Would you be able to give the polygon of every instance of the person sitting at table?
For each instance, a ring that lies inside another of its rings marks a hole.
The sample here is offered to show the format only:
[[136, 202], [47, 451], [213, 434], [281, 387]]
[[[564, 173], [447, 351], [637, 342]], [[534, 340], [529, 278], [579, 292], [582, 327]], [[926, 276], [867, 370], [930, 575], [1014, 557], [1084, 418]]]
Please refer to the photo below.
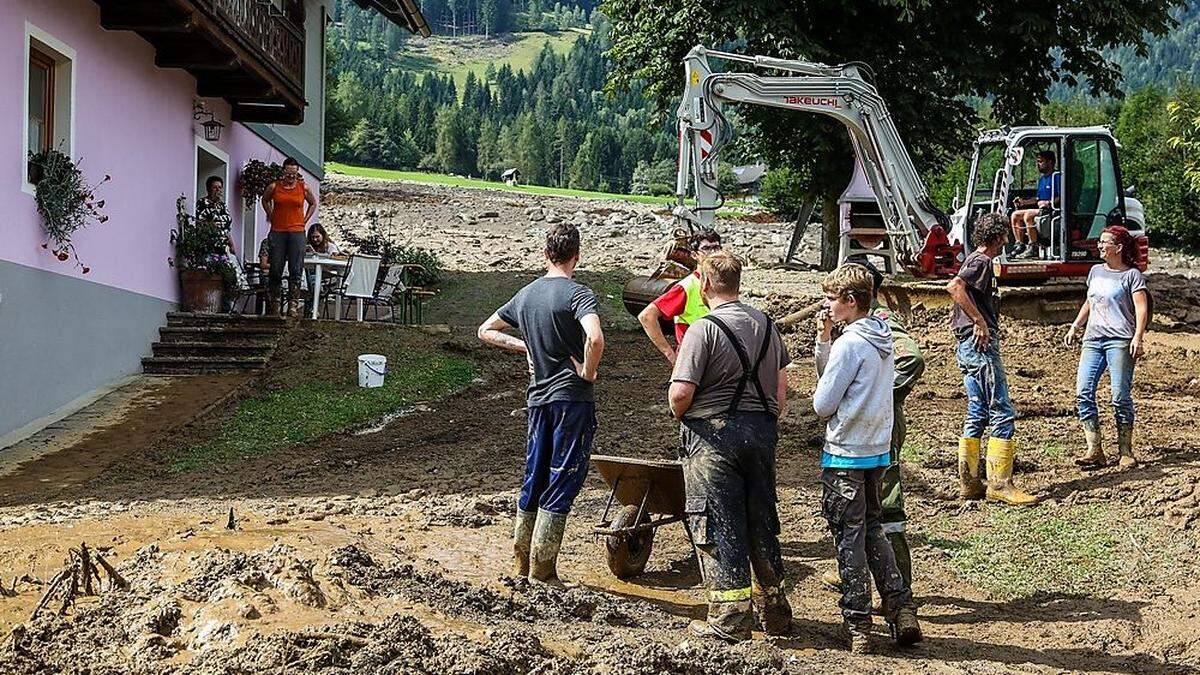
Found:
[[264, 237], [259, 246], [259, 252], [258, 257], [261, 274], [266, 275], [270, 272], [270, 258], [271, 246], [269, 237]]
[[[329, 236], [322, 224], [315, 223], [308, 229], [307, 242], [307, 253], [333, 257], [343, 257], [341, 250]], [[305, 275], [306, 273], [307, 286], [310, 292], [306, 297], [305, 304], [305, 315], [311, 314], [313, 300], [321, 290], [317, 288], [315, 268], [306, 265]], [[335, 283], [338, 275], [336, 270], [323, 270], [321, 287], [329, 287]]]
[[331, 239], [322, 224], [318, 223], [314, 223], [308, 230], [307, 241], [307, 248], [309, 252], [331, 256], [341, 256], [342, 252], [335, 242]]

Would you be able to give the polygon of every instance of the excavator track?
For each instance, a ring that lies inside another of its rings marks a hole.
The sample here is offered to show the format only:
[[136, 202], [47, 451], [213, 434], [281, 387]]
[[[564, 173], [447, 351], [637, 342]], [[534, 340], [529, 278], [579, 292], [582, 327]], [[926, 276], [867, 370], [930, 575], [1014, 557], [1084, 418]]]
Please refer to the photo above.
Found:
[[[1068, 323], [1074, 319], [1086, 295], [1086, 284], [1078, 281], [1053, 281], [1035, 285], [1005, 285], [1000, 287], [1000, 313], [1007, 317], [1050, 324]], [[889, 307], [903, 314], [911, 313], [914, 308], [936, 308], [953, 306], [953, 302], [946, 290], [945, 281], [902, 281], [886, 283], [881, 289], [880, 294]]]

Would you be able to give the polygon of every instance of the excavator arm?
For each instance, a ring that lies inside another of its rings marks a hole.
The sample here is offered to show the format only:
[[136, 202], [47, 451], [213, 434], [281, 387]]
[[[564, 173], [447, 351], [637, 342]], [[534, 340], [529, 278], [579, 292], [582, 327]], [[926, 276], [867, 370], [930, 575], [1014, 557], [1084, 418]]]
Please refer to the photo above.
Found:
[[[679, 145], [675, 216], [687, 231], [709, 227], [724, 200], [717, 187], [717, 159], [734, 132], [722, 109], [729, 103], [751, 104], [822, 115], [842, 121], [874, 192], [893, 247], [902, 266], [917, 276], [939, 276], [952, 273], [958, 264], [955, 254], [959, 248], [948, 241], [949, 219], [933, 203], [895, 127], [885, 103], [863, 73], [871, 74], [864, 64], [846, 64], [839, 66], [720, 52], [697, 46], [684, 59], [687, 86], [677, 111]], [[788, 72], [787, 76], [765, 76], [744, 72], [712, 72], [708, 58], [750, 64], [756, 67]]]

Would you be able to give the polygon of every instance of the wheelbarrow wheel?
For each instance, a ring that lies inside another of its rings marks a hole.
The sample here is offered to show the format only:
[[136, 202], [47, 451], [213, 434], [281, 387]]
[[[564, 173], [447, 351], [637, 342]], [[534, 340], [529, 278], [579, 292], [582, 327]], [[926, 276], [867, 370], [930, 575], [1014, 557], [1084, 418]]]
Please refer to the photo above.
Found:
[[[635, 533], [627, 533], [605, 536], [605, 545], [607, 562], [611, 572], [619, 578], [623, 579], [640, 575], [644, 570], [651, 552], [654, 532], [651, 528]], [[643, 514], [641, 521], [637, 523], [638, 506], [628, 505], [620, 511], [612, 525], [612, 529], [618, 530], [649, 522], [649, 514]]]

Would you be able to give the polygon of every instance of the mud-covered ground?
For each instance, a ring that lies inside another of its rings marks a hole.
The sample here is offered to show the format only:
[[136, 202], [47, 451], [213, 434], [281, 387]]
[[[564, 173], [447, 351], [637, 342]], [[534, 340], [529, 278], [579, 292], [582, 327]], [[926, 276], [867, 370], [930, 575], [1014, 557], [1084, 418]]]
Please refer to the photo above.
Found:
[[[155, 469], [154, 457], [211, 432], [212, 421], [199, 420], [163, 439], [129, 448], [128, 462], [73, 486], [54, 480], [52, 464], [25, 466], [25, 491], [6, 494], [0, 512], [0, 577], [15, 594], [0, 601], [0, 672], [658, 673], [675, 672], [1186, 672], [1200, 666], [1200, 587], [1195, 579], [1200, 433], [1197, 409], [1200, 336], [1189, 329], [1197, 289], [1185, 277], [1158, 275], [1155, 327], [1135, 377], [1140, 467], [1082, 472], [1071, 461], [1083, 442], [1073, 413], [1074, 351], [1060, 348], [1064, 328], [1010, 320], [1002, 342], [1018, 417], [1018, 481], [1043, 501], [1025, 510], [958, 501], [952, 464], [964, 401], [943, 307], [919, 308], [908, 320], [926, 355], [929, 369], [909, 401], [910, 422], [904, 460], [917, 595], [927, 640], [914, 650], [896, 650], [878, 629], [878, 655], [851, 658], [837, 645], [838, 608], [817, 579], [832, 563], [832, 547], [819, 515], [816, 478], [821, 430], [808, 404], [812, 387], [811, 326], [799, 325], [786, 335], [796, 363], [790, 375], [794, 398], [782, 425], [779, 459], [781, 539], [797, 626], [795, 636], [727, 647], [689, 641], [682, 627], [705, 611], [697, 568], [678, 524], [658, 530], [646, 575], [623, 582], [610, 575], [591, 529], [600, 519], [608, 492], [593, 473], [570, 520], [560, 570], [576, 587], [560, 592], [508, 578], [510, 518], [523, 458], [523, 362], [516, 357], [483, 349], [468, 329], [422, 338], [428, 346], [468, 357], [479, 366], [479, 378], [460, 394], [426, 403], [378, 431], [332, 435], [309, 444], [181, 475]], [[537, 265], [530, 252], [495, 267], [485, 258], [535, 246], [538, 226], [519, 205], [506, 217], [450, 222], [461, 210], [483, 211], [511, 196], [372, 184], [366, 197], [338, 194], [322, 215], [328, 221], [358, 219], [359, 198], [397, 208], [396, 220], [430, 224], [407, 235], [410, 243], [432, 245], [455, 227], [480, 244], [461, 247], [432, 314], [462, 326], [477, 322]], [[664, 408], [667, 364], [608, 302], [609, 345], [598, 386], [599, 427], [594, 453], [673, 458], [677, 433]], [[82, 541], [103, 552], [132, 585], [78, 601], [61, 616], [53, 611], [27, 618], [70, 547]], [[604, 250], [581, 276], [603, 293], [642, 266], [632, 258], [659, 243], [627, 234], [603, 237], [604, 224], [585, 225], [590, 203], [549, 199], [548, 213], [584, 212], [585, 256]], [[749, 275], [765, 290], [753, 299], [778, 316], [808, 304], [817, 276], [759, 267]], [[772, 225], [745, 226], [744, 241], [770, 240]], [[283, 354], [263, 378], [278, 379], [289, 357]], [[499, 238], [489, 238], [488, 220], [496, 220]], [[1106, 440], [1113, 445], [1111, 417], [1106, 415]]]

